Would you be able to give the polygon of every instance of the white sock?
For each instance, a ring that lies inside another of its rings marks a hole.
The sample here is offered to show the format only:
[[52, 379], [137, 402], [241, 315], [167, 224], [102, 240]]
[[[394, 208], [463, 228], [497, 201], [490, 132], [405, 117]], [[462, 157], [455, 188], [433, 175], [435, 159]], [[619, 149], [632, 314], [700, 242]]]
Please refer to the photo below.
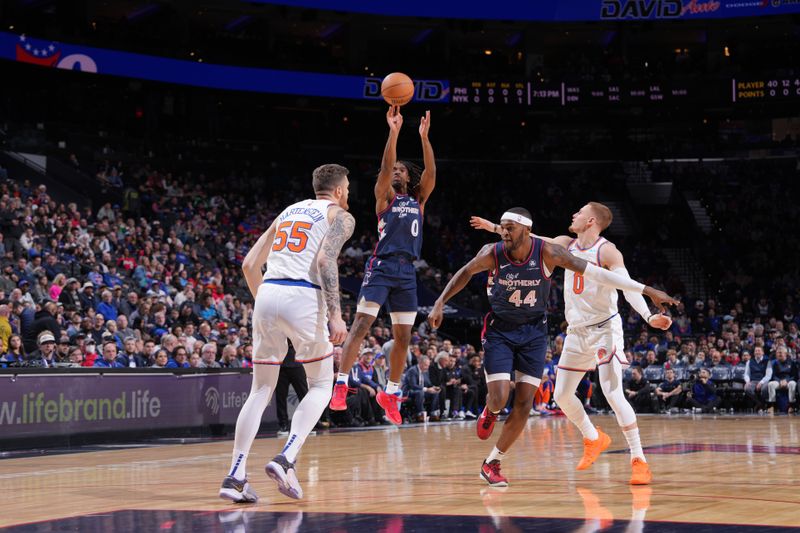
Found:
[[232, 458], [231, 469], [229, 475], [234, 477], [238, 480], [243, 480], [246, 476], [246, 462], [248, 453], [240, 450], [234, 450]]
[[[230, 475], [232, 475], [238, 479], [244, 479], [246, 475], [246, 459], [261, 423], [262, 415], [270, 400], [276, 384], [280, 368], [276, 365], [254, 365], [251, 392], [242, 408], [237, 419], [234, 444], [234, 449]], [[242, 456], [238, 468], [236, 464], [240, 455]]]
[[631, 459], [638, 458], [646, 461], [642, 448], [638, 427], [630, 430], [622, 431], [628, 443], [630, 450], [631, 455]]
[[396, 394], [399, 390], [399, 383], [388, 380], [387, 383], [386, 390], [386, 394]]
[[491, 452], [488, 456], [485, 463], [489, 463], [495, 460], [500, 461], [504, 458], [506, 454], [502, 452], [495, 446]]
[[340, 383], [347, 384], [349, 380], [349, 374], [347, 373], [343, 373], [339, 372], [337, 376], [337, 384]]
[[294, 463], [301, 447], [319, 419], [329, 402], [331, 397], [330, 380], [332, 376], [332, 363], [331, 358], [308, 364], [305, 367], [309, 388], [308, 392], [299, 404], [293, 415], [288, 439], [281, 453], [285, 456], [288, 461]]
[[599, 439], [599, 434], [596, 428], [592, 423], [588, 416], [584, 416], [583, 420], [577, 425], [583, 436], [585, 438], [593, 441]]

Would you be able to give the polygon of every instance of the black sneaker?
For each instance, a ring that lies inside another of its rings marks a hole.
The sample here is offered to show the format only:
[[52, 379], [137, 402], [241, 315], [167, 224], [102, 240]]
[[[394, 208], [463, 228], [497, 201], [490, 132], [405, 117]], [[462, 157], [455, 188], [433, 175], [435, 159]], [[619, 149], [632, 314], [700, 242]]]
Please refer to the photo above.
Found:
[[281, 493], [293, 499], [302, 499], [303, 491], [298, 480], [294, 463], [290, 463], [283, 454], [279, 454], [273, 458], [271, 462], [266, 465], [265, 470], [268, 476], [276, 482]]
[[258, 501], [258, 496], [251, 488], [246, 478], [243, 480], [238, 480], [234, 477], [229, 475], [224, 478], [222, 485], [219, 491], [220, 498], [229, 500], [235, 503], [254, 503]]

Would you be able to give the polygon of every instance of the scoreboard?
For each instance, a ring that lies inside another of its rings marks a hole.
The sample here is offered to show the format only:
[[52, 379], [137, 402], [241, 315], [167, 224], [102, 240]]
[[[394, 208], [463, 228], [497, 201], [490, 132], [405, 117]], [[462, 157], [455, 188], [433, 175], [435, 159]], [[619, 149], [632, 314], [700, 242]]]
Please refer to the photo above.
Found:
[[499, 105], [508, 106], [524, 106], [536, 109], [555, 109], [561, 107], [604, 106], [617, 106], [624, 107], [646, 105], [672, 104], [676, 105], [696, 97], [696, 92], [689, 84], [653, 82], [631, 83], [582, 83], [556, 82], [544, 83], [525, 81], [470, 81], [468, 82], [451, 82], [451, 101], [455, 104]]
[[741, 79], [733, 79], [731, 85], [731, 94], [732, 102], [746, 102], [780, 100], [800, 100], [800, 76], [794, 77], [755, 78]]

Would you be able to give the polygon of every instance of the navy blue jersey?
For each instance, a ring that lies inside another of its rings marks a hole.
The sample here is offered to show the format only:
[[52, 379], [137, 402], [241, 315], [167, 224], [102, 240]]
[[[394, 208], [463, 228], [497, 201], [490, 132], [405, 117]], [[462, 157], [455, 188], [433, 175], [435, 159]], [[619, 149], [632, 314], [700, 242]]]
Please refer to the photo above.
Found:
[[532, 245], [529, 257], [521, 263], [515, 263], [506, 255], [504, 243], [499, 242], [494, 245], [494, 252], [496, 267], [491, 276], [492, 282], [489, 291], [489, 302], [494, 316], [507, 323], [516, 325], [536, 322], [542, 320], [545, 316], [551, 281], [544, 271], [542, 252], [544, 244], [542, 240], [531, 237]]
[[398, 254], [404, 254], [415, 259], [420, 258], [422, 242], [422, 215], [419, 203], [412, 196], [396, 194], [394, 198], [385, 210], [378, 214], [378, 227], [379, 239], [373, 255], [380, 258]]

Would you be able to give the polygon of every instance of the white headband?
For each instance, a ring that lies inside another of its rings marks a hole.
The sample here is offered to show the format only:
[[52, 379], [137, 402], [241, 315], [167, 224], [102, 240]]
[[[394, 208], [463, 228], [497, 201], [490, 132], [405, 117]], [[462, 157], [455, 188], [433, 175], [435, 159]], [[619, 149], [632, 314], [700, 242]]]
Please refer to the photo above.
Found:
[[501, 221], [506, 220], [510, 220], [518, 223], [528, 227], [532, 227], [532, 220], [522, 215], [515, 213], [510, 212], [506, 212], [501, 216]]

